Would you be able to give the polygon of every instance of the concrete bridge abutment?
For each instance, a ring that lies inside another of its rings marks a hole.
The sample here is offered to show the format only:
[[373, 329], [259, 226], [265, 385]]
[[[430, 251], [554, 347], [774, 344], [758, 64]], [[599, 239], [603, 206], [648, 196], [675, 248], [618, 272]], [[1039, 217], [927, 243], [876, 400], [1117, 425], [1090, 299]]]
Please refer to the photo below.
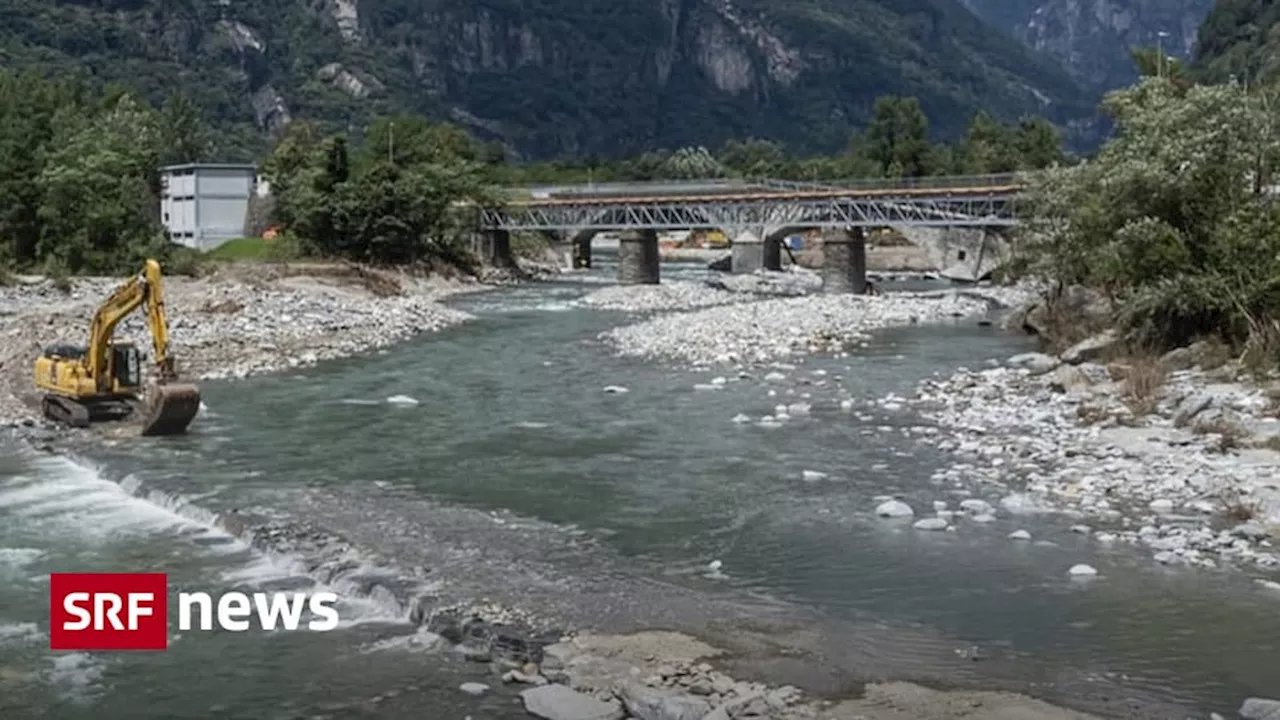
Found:
[[731, 273], [736, 274], [748, 274], [761, 270], [781, 270], [781, 238], [772, 236], [762, 237], [751, 231], [744, 231], [732, 240], [731, 251]]
[[823, 230], [822, 293], [827, 294], [865, 294], [867, 290], [866, 261], [866, 243], [864, 230], [858, 226], [850, 229], [838, 228]]
[[645, 284], [658, 284], [660, 280], [660, 258], [657, 231], [650, 229], [624, 231], [619, 238], [618, 260], [619, 264], [619, 282], [624, 285]]
[[896, 225], [892, 228], [924, 251], [943, 277], [964, 282], [976, 282], [988, 277], [992, 272], [1008, 261], [1011, 254], [1011, 246], [1007, 238], [995, 228], [972, 227], [929, 227], [902, 225]]

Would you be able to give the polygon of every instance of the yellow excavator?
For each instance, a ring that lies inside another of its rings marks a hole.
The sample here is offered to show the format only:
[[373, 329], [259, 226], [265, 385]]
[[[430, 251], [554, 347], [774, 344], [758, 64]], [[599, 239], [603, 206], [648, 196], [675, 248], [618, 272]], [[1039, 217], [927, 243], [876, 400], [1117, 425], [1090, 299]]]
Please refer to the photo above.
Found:
[[[169, 338], [164, 306], [161, 267], [157, 261], [148, 258], [142, 271], [121, 285], [97, 310], [91, 323], [88, 346], [82, 347], [64, 344], [48, 346], [35, 361], [34, 376], [36, 386], [45, 392], [42, 402], [43, 413], [49, 419], [76, 427], [88, 427], [92, 421], [141, 417], [141, 435], [173, 435], [183, 433], [197, 414], [200, 406], [200, 395], [196, 385], [178, 382], [173, 358], [169, 354]], [[112, 338], [116, 326], [130, 314], [145, 304], [158, 378], [144, 392], [141, 354], [132, 342]]]

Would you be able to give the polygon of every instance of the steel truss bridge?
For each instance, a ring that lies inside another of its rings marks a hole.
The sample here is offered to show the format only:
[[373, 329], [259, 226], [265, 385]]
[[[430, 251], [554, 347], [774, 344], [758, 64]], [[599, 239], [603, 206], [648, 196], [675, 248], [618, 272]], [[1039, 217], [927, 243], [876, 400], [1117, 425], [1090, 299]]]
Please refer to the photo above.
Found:
[[1014, 202], [1025, 186], [1026, 177], [1014, 174], [862, 181], [828, 184], [767, 180], [624, 183], [510, 190], [502, 206], [479, 209], [482, 229], [514, 231], [557, 230], [577, 231], [631, 229], [680, 230], [699, 228], [876, 227], [899, 225], [946, 227], [1007, 227], [1017, 224]]

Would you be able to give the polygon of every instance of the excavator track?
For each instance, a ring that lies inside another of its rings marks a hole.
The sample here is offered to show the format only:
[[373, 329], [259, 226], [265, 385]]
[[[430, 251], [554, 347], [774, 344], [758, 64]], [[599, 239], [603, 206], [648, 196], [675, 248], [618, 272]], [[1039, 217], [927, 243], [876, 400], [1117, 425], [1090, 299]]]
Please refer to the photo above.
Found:
[[52, 394], [45, 394], [42, 400], [42, 410], [45, 417], [52, 421], [78, 428], [87, 428], [90, 424], [91, 417], [89, 408], [75, 400]]
[[148, 436], [176, 435], [184, 433], [199, 411], [201, 399], [198, 387], [188, 383], [168, 383], [153, 385], [147, 390], [145, 401], [139, 411], [141, 422], [141, 435]]

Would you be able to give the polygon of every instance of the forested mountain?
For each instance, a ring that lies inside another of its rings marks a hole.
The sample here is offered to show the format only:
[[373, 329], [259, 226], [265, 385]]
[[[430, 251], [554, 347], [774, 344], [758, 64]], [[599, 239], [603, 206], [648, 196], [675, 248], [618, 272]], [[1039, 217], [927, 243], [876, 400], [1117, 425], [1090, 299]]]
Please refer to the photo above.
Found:
[[375, 116], [406, 110], [446, 118], [523, 156], [628, 154], [659, 147], [718, 146], [727, 139], [752, 136], [781, 140], [797, 150], [828, 150], [843, 145], [851, 128], [865, 125], [878, 95], [917, 95], [938, 137], [959, 137], [974, 112], [983, 108], [1002, 120], [1039, 113], [1084, 133], [1093, 117], [1093, 97], [1058, 65], [981, 21], [955, 0], [8, 0], [0, 5], [0, 64], [46, 72], [74, 70], [138, 88], [155, 104], [180, 89], [227, 139], [218, 159], [246, 158], [262, 150], [268, 136], [293, 118], [317, 119], [339, 127], [362, 128]]
[[1200, 29], [1197, 54], [1193, 68], [1197, 75], [1208, 81], [1225, 81], [1234, 76], [1242, 82], [1273, 82], [1280, 78], [1280, 10], [1280, 5], [1270, 0], [1218, 0]]
[[1213, 4], [1213, 0], [1079, 0], [1072, 2], [1057, 0], [962, 0], [966, 6], [991, 25], [1005, 30], [1028, 46], [1062, 63], [1087, 89], [1103, 92], [1133, 83], [1138, 74], [1130, 57], [1130, 49], [1161, 46], [1166, 54], [1185, 59], [1191, 57], [1195, 48], [1198, 29]]

